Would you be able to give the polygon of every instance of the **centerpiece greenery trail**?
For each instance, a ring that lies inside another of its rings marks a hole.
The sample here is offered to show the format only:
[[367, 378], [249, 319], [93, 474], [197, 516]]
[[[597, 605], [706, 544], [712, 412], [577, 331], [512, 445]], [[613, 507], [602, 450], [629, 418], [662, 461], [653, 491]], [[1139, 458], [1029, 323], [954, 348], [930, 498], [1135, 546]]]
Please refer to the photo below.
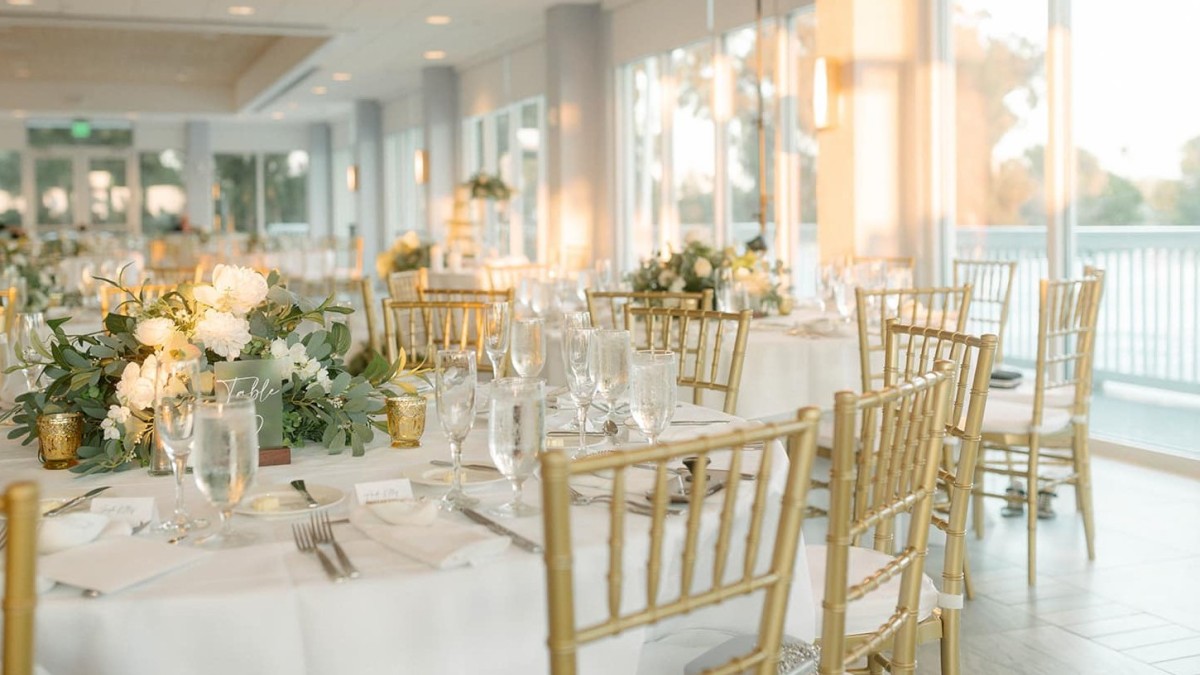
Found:
[[376, 267], [380, 277], [386, 280], [390, 273], [413, 270], [430, 266], [431, 243], [423, 242], [417, 232], [409, 230], [403, 237], [397, 239], [388, 250], [378, 255], [376, 261]]
[[499, 175], [495, 176], [482, 172], [478, 172], [469, 178], [464, 185], [470, 190], [471, 199], [484, 199], [501, 201], [510, 199], [512, 192], [511, 188], [505, 183]]
[[668, 247], [666, 255], [659, 255], [642, 260], [637, 269], [628, 275], [634, 291], [649, 291], [700, 292], [706, 289], [713, 289], [716, 284], [716, 271], [724, 263], [726, 254], [699, 240], [693, 240], [686, 243], [681, 251], [673, 251]]
[[252, 269], [220, 265], [213, 269], [212, 284], [186, 285], [154, 301], [123, 288], [131, 298], [104, 318], [104, 332], [70, 336], [63, 330], [66, 318], [47, 321], [53, 336], [39, 348], [41, 359], [28, 365], [43, 370], [44, 389], [18, 396], [18, 407], [8, 414], [17, 425], [8, 435], [30, 444], [37, 436], [37, 417], [43, 413], [80, 412], [86, 419], [79, 465], [71, 470], [87, 474], [146, 466], [151, 454], [155, 373], [160, 359], [196, 356], [202, 360], [201, 392], [213, 392], [212, 364], [219, 360], [276, 359], [284, 362], [283, 427], [285, 442], [292, 446], [319, 442], [335, 455], [349, 446], [358, 457], [380, 423], [370, 417], [383, 409], [382, 396], [394, 394], [385, 387], [406, 367], [403, 356], [392, 364], [376, 355], [359, 375], [350, 375], [342, 360], [352, 341], [346, 324], [328, 320], [329, 315], [352, 313], [352, 309], [335, 306], [330, 298], [318, 304], [289, 291], [274, 271], [267, 278]]

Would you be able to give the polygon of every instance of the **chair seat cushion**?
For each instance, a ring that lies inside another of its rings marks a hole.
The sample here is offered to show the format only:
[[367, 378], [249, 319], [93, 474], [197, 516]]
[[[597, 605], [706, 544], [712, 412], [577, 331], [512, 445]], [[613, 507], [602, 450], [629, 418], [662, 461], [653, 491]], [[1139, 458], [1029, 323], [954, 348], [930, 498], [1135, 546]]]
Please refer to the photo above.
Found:
[[[984, 411], [982, 430], [983, 434], [1030, 434], [1032, 422], [1032, 401], [989, 400]], [[1069, 410], [1057, 407], [1045, 406], [1043, 410], [1043, 419], [1038, 433], [1051, 434], [1063, 431], [1070, 425], [1072, 415]]]
[[[848, 603], [845, 628], [846, 636], [873, 632], [895, 612], [900, 590], [901, 575], [897, 575], [862, 599]], [[856, 584], [887, 564], [893, 558], [885, 553], [862, 547], [851, 547], [848, 579], [851, 584]], [[816, 604], [817, 635], [820, 634], [823, 617], [821, 609], [824, 593], [827, 547], [823, 545], [811, 545], [806, 547], [813, 593]], [[923, 574], [919, 602], [919, 621], [929, 617], [938, 604], [938, 591], [928, 574]]]
[[[1006, 389], [995, 387], [990, 388], [988, 395], [989, 406], [994, 401], [1022, 402], [1032, 404], [1035, 393], [1035, 386], [1032, 379], [1026, 379], [1018, 387], [1011, 389]], [[1075, 387], [1071, 386], [1055, 387], [1045, 392], [1045, 406], [1050, 407], [1069, 408], [1073, 406], [1075, 401]]]
[[[731, 658], [751, 652], [756, 644], [757, 635], [733, 635], [725, 631], [692, 628], [675, 633], [645, 644], [639, 658], [638, 675], [686, 675], [700, 673], [728, 662]], [[816, 672], [817, 660], [811, 656], [817, 651], [810, 645], [785, 635], [782, 642], [795, 645], [794, 649], [783, 649], [784, 654], [798, 656], [780, 664], [779, 673], [789, 675], [808, 675]]]

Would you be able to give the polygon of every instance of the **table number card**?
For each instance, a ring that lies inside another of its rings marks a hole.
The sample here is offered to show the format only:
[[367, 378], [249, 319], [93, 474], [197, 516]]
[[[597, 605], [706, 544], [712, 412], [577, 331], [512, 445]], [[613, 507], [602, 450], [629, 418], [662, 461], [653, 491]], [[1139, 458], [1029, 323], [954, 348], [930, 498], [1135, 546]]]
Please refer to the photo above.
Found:
[[393, 480], [377, 481], [355, 484], [355, 490], [359, 504], [365, 505], [370, 503], [413, 498], [411, 483], [408, 479], [397, 479]]
[[90, 507], [91, 512], [108, 516], [112, 520], [124, 522], [134, 526], [157, 519], [156, 503], [153, 497], [139, 498], [103, 498], [97, 497], [92, 500]]
[[259, 447], [264, 450], [283, 446], [282, 383], [283, 379], [282, 364], [275, 359], [263, 359], [231, 362], [219, 362], [215, 364], [216, 395], [220, 401], [236, 397], [255, 399], [259, 428]]

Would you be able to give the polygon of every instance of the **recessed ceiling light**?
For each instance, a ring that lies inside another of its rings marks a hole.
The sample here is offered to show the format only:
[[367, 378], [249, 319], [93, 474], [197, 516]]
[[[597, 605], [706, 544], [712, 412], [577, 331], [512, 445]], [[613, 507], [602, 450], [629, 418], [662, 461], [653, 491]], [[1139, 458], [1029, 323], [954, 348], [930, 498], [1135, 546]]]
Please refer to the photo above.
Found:
[[350, 73], [344, 72], [334, 72], [331, 77], [335, 81], [343, 82], [351, 80], [352, 76]]
[[34, 4], [33, 0], [7, 0], [7, 4], [13, 6], [30, 6]]
[[314, 86], [311, 90], [312, 93], [319, 96], [327, 94], [327, 87], [323, 86]]
[[27, 113], [23, 110], [13, 110], [12, 115], [14, 118], [21, 119], [26, 117]]
[[282, 120], [285, 116], [283, 112], [276, 111], [271, 114], [271, 118], [275, 120]]
[[139, 116], [138, 117], [138, 113], [134, 112], [127, 112], [125, 115], [126, 119], [131, 120], [137, 120]]
[[439, 26], [451, 23], [451, 17], [444, 15], [431, 15], [426, 18], [426, 23], [430, 25], [437, 25]]
[[430, 50], [423, 53], [423, 57], [427, 60], [443, 60], [446, 56], [446, 52], [442, 50]]
[[239, 16], [249, 16], [254, 14], [256, 10], [253, 6], [242, 5], [229, 6], [227, 11], [230, 15]]

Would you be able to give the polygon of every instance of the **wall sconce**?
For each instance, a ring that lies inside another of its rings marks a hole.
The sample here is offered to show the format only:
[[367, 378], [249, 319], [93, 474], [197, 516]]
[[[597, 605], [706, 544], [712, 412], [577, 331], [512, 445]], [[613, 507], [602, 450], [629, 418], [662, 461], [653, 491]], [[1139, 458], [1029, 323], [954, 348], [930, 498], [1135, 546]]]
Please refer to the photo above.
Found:
[[346, 179], [348, 190], [353, 193], [358, 191], [359, 183], [359, 171], [357, 165], [350, 165], [347, 169]]
[[413, 164], [415, 184], [424, 185], [428, 179], [428, 156], [426, 151], [422, 149], [418, 149], [414, 153]]
[[831, 129], [836, 126], [838, 114], [839, 92], [839, 76], [840, 64], [834, 59], [826, 57], [817, 57], [814, 62], [813, 85], [813, 112], [815, 127], [819, 130]]

